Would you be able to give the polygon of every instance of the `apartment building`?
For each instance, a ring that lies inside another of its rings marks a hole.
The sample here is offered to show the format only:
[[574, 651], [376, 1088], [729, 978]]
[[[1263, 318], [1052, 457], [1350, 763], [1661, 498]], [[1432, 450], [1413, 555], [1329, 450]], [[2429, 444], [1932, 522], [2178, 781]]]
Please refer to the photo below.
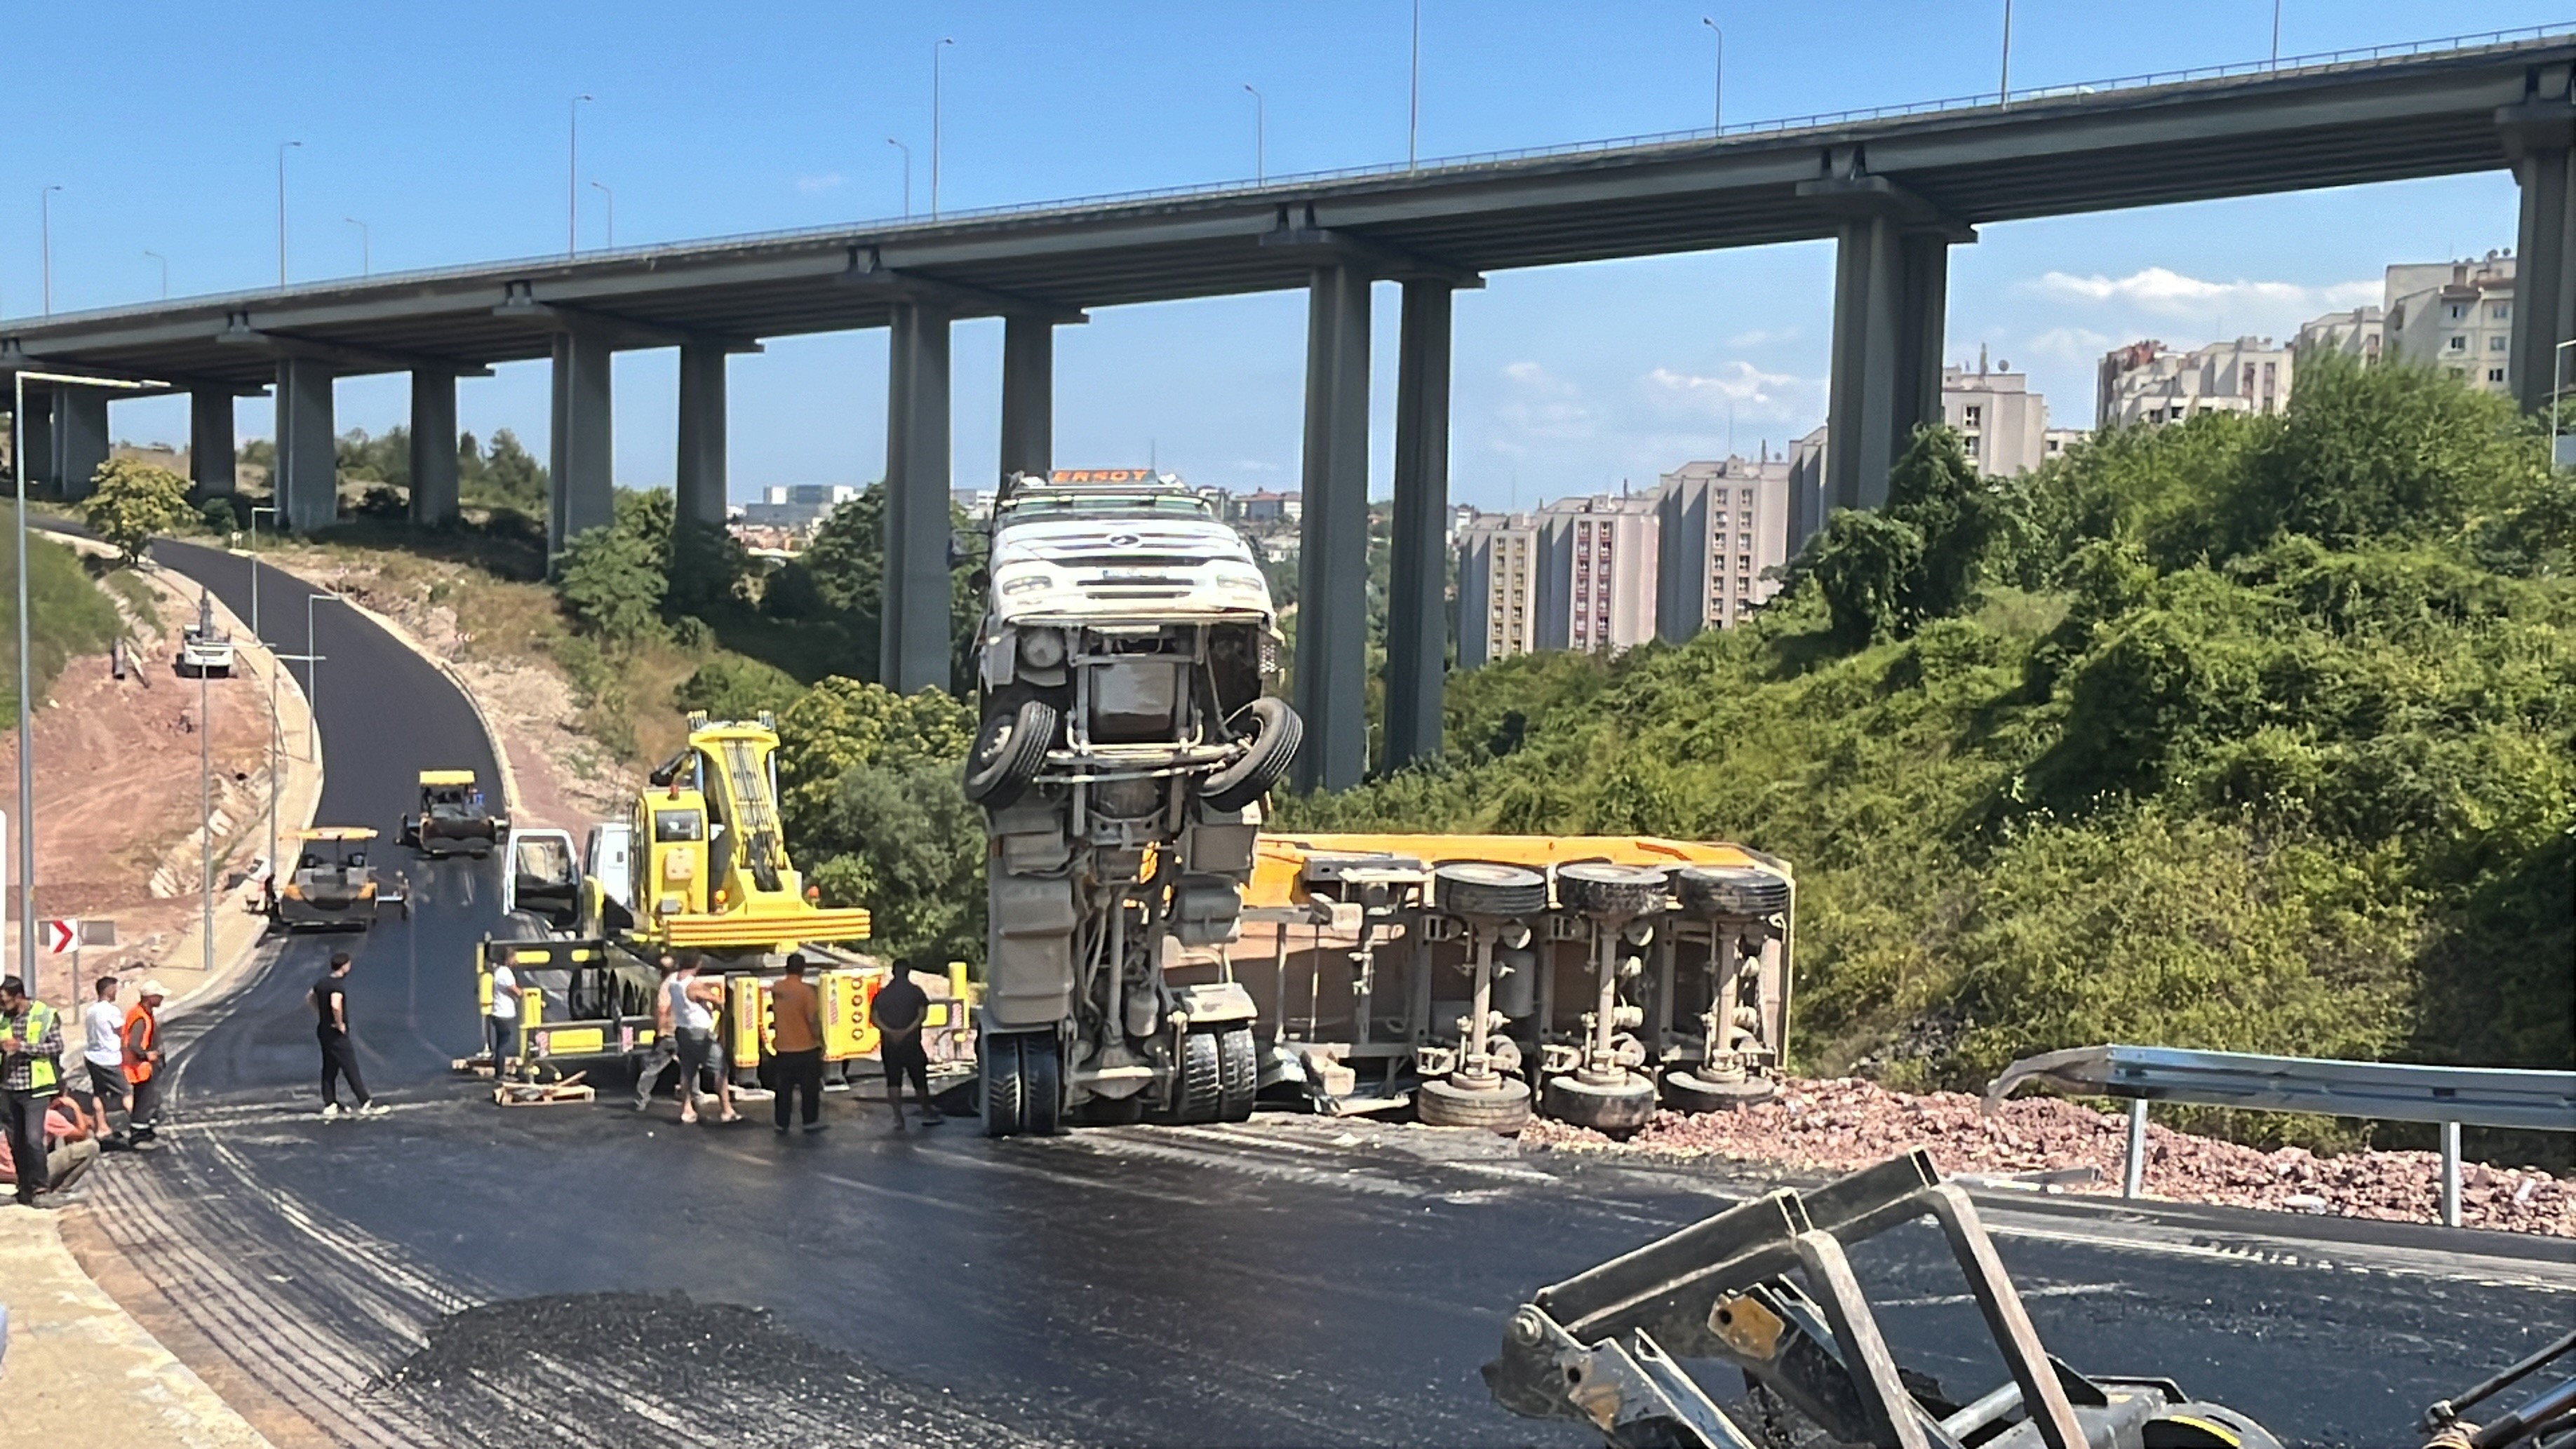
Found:
[[1786, 561], [1789, 548], [1793, 464], [1789, 458], [1774, 459], [1762, 458], [1693, 462], [1662, 476], [1655, 499], [1659, 532], [1655, 621], [1657, 635], [1670, 643], [1686, 640], [1707, 627], [1726, 627], [1741, 621], [1778, 589], [1777, 581], [1763, 575]]
[[1792, 443], [1788, 457], [1786, 551], [1793, 555], [1805, 546], [1808, 539], [1823, 529], [1831, 508], [1825, 491], [1824, 470], [1827, 427], [1821, 426]]
[[1556, 501], [1536, 510], [1544, 561], [1536, 579], [1536, 647], [1595, 652], [1619, 652], [1650, 639], [1655, 633], [1659, 539], [1655, 497], [1604, 494]]
[[2103, 428], [2172, 423], [2209, 411], [2272, 414], [2286, 407], [2293, 380], [2294, 352], [2268, 338], [2247, 336], [2180, 353], [2150, 338], [2107, 353], [2097, 369], [2096, 425]]
[[2038, 466], [2047, 456], [2048, 417], [2045, 396], [2029, 391], [2027, 374], [2010, 371], [2008, 361], [1990, 370], [1982, 347], [1974, 372], [1961, 364], [1943, 367], [1941, 399], [1942, 421], [1959, 434], [1966, 456], [1982, 475], [2014, 476]]
[[2294, 349], [2301, 354], [2338, 353], [2369, 362], [2376, 361], [2382, 353], [2385, 334], [2385, 313], [2383, 307], [2366, 305], [2348, 310], [2325, 314], [2302, 325], [2294, 343]]
[[1539, 648], [1536, 626], [1537, 578], [1542, 556], [1540, 530], [1529, 513], [1477, 514], [1457, 529], [1459, 619], [1457, 658], [1459, 668], [1472, 668]]
[[2484, 390], [2501, 393], [2511, 389], [2510, 359], [2515, 260], [2510, 253], [2490, 250], [2483, 259], [2431, 264], [2406, 264], [2388, 267], [2385, 277], [2384, 353], [2406, 362], [2438, 366]]

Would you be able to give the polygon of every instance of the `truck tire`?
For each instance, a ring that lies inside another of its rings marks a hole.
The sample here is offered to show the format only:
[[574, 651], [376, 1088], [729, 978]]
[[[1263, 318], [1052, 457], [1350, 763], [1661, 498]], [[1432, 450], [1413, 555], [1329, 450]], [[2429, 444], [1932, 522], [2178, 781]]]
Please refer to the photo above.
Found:
[[1632, 917], [1656, 908], [1663, 901], [1668, 874], [1660, 868], [1586, 862], [1562, 866], [1558, 872], [1559, 895], [1564, 905], [1581, 914], [1598, 917]]
[[987, 1137], [1001, 1138], [1020, 1133], [1024, 1122], [1024, 1086], [1018, 1037], [1010, 1035], [986, 1036], [979, 1044], [980, 1101], [982, 1129]]
[[1434, 873], [1436, 900], [1439, 909], [1449, 915], [1507, 918], [1527, 917], [1545, 913], [1548, 903], [1548, 886], [1543, 874], [1519, 867], [1485, 862], [1459, 862], [1439, 866]]
[[1788, 908], [1789, 884], [1770, 872], [1747, 867], [1687, 866], [1675, 873], [1674, 882], [1684, 906], [1693, 916], [1757, 918], [1778, 914]]
[[1651, 1120], [1656, 1109], [1656, 1093], [1652, 1081], [1632, 1072], [1615, 1084], [1593, 1085], [1571, 1075], [1553, 1077], [1547, 1082], [1544, 1099], [1544, 1113], [1552, 1118], [1595, 1130], [1615, 1139], [1624, 1139]]
[[1765, 1078], [1751, 1077], [1735, 1082], [1717, 1082], [1704, 1079], [1686, 1070], [1675, 1070], [1666, 1073], [1663, 1079], [1663, 1097], [1665, 1105], [1676, 1112], [1691, 1114], [1736, 1110], [1772, 1100], [1778, 1093], [1778, 1083]]
[[1481, 1092], [1459, 1087], [1444, 1078], [1424, 1081], [1416, 1096], [1416, 1115], [1423, 1124], [1438, 1127], [1476, 1128], [1512, 1136], [1525, 1126], [1531, 1114], [1531, 1095], [1527, 1082], [1506, 1076], [1495, 1089]]
[[1019, 1039], [1020, 1051], [1023, 1131], [1031, 1135], [1052, 1136], [1062, 1132], [1063, 1094], [1059, 1038], [1051, 1034], [1030, 1034]]
[[997, 712], [982, 723], [966, 763], [963, 784], [968, 799], [990, 810], [1002, 810], [1016, 801], [1043, 766], [1046, 753], [1053, 743], [1059, 721], [1055, 709], [1043, 700], [1028, 699], [1008, 714]]
[[1248, 1025], [1231, 1028], [1218, 1033], [1219, 1067], [1219, 1121], [1242, 1122], [1250, 1119], [1259, 1087], [1260, 1068], [1258, 1048], [1253, 1029]]
[[1248, 719], [1253, 733], [1245, 754], [1234, 763], [1207, 776], [1201, 786], [1201, 797], [1209, 808], [1222, 811], [1238, 810], [1262, 798], [1287, 773], [1302, 742], [1303, 724], [1293, 709], [1283, 700], [1267, 696], [1255, 699], [1237, 719]]
[[1183, 1053], [1176, 1079], [1170, 1116], [1176, 1124], [1201, 1125], [1216, 1121], [1222, 1109], [1222, 1057], [1216, 1032], [1192, 1031], [1183, 1036]]

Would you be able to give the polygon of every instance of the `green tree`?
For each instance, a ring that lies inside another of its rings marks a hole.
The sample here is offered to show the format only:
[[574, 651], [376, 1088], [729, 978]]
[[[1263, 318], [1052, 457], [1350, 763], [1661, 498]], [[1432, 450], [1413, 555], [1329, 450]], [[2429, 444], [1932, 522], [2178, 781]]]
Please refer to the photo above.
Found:
[[187, 498], [189, 486], [186, 478], [170, 470], [119, 456], [101, 464], [94, 475], [91, 495], [80, 504], [84, 518], [104, 542], [116, 548], [122, 561], [130, 566], [141, 562], [152, 536], [178, 529], [192, 517]]
[[558, 569], [557, 596], [580, 628], [610, 644], [634, 644], [663, 634], [662, 609], [668, 585], [668, 495], [621, 492], [615, 499], [613, 522], [582, 531], [568, 541]]
[[955, 763], [920, 759], [910, 763], [860, 766], [845, 773], [834, 788], [825, 835], [845, 850], [823, 860], [816, 881], [834, 905], [864, 905], [872, 912], [872, 947], [886, 955], [912, 958], [917, 968], [935, 970], [949, 960], [982, 961], [986, 916], [983, 874], [986, 845], [982, 813], [965, 798]]
[[549, 471], [535, 460], [510, 429], [502, 428], [493, 433], [487, 454], [480, 467], [474, 470], [483, 492], [497, 502], [533, 516], [542, 516], [547, 507], [549, 491]]
[[719, 654], [702, 665], [673, 692], [674, 703], [686, 710], [704, 711], [712, 719], [747, 720], [766, 710], [774, 714], [787, 710], [805, 692], [791, 676], [770, 664], [736, 655]]
[[819, 681], [779, 715], [781, 808], [792, 840], [826, 829], [828, 810], [842, 776], [861, 766], [898, 765], [927, 760], [962, 763], [974, 726], [971, 706], [943, 692], [928, 689], [906, 697], [874, 683], [835, 676]]

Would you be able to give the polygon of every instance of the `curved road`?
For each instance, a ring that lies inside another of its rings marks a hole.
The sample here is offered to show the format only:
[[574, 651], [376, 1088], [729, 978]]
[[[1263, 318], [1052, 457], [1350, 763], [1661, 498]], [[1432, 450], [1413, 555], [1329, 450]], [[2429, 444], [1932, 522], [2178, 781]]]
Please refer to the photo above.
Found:
[[[352, 1014], [371, 1086], [397, 1109], [383, 1121], [319, 1122], [307, 988], [330, 941], [273, 944], [244, 985], [176, 1028], [178, 1124], [160, 1151], [100, 1173], [106, 1234], [162, 1291], [148, 1318], [284, 1442], [309, 1420], [313, 1441], [386, 1444], [1589, 1443], [1588, 1436], [1503, 1415], [1476, 1378], [1511, 1308], [1533, 1288], [1711, 1211], [1741, 1187], [1701, 1174], [1528, 1157], [1489, 1139], [1296, 1117], [1221, 1129], [1102, 1129], [1053, 1140], [983, 1141], [968, 1123], [897, 1139], [844, 1096], [826, 1106], [834, 1132], [779, 1140], [762, 1125], [691, 1129], [614, 1104], [501, 1112], [447, 1075], [447, 1060], [476, 1046], [470, 946], [495, 920], [496, 861], [409, 869], [416, 911], [353, 938]], [[2576, 1257], [2566, 1245], [2215, 1210], [2136, 1211], [2031, 1202], [1988, 1212], [2045, 1340], [2078, 1368], [2170, 1375], [2307, 1443], [2409, 1444], [2414, 1413], [2576, 1317]], [[395, 828], [419, 768], [465, 765], [497, 778], [472, 712], [445, 677], [353, 611], [325, 602], [316, 613], [327, 822]], [[1918, 1224], [1855, 1255], [1908, 1363], [1977, 1390], [2001, 1376], [1936, 1238]], [[159, 556], [249, 616], [249, 565], [228, 554], [165, 544]], [[262, 622], [290, 653], [302, 642], [305, 584], [260, 568]]]

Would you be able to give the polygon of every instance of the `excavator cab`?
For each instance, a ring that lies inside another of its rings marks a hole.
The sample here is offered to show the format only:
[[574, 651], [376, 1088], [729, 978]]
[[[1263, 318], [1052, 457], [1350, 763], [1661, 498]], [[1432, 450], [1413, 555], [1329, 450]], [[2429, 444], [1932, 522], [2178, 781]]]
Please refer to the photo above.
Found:
[[697, 712], [688, 716], [688, 742], [681, 751], [650, 774], [631, 818], [638, 869], [631, 884], [636, 936], [672, 947], [743, 951], [782, 950], [797, 944], [861, 940], [869, 934], [869, 912], [856, 908], [821, 908], [787, 853], [778, 805], [775, 722], [766, 712], [752, 722], [715, 722]]

